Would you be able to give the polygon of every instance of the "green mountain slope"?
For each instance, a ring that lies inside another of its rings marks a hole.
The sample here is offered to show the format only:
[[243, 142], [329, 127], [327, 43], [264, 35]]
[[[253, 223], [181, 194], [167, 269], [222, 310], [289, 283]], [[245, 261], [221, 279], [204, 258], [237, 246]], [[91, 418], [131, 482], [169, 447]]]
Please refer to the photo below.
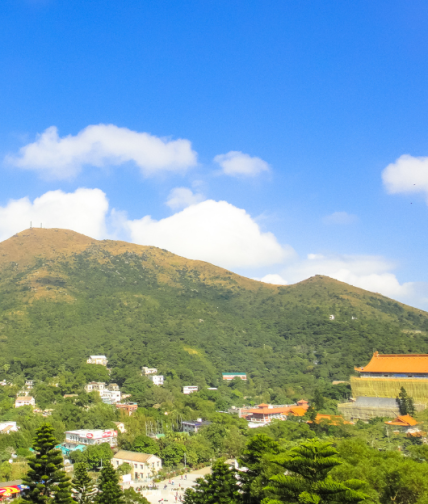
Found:
[[[322, 276], [317, 276], [295, 285], [278, 287], [250, 280], [204, 262], [188, 260], [160, 249], [113, 241], [98, 241], [70, 231], [55, 229], [30, 229], [0, 243], [0, 379], [15, 373], [42, 379], [57, 375], [60, 370], [77, 371], [89, 354], [106, 354], [118, 377], [121, 370], [137, 369], [144, 365], [155, 366], [166, 375], [180, 378], [182, 384], [217, 385], [221, 372], [245, 370], [259, 387], [279, 387], [290, 395], [313, 389], [317, 380], [347, 379], [354, 366], [366, 363], [374, 349], [383, 352], [428, 352], [428, 314], [386, 298]], [[335, 320], [329, 320], [330, 313], [335, 315]]]

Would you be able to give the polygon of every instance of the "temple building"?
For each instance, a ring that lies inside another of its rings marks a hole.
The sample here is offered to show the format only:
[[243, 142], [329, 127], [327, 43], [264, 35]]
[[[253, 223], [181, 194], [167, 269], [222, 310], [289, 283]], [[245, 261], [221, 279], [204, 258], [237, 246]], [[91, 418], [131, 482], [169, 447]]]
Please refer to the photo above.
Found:
[[417, 412], [423, 410], [428, 404], [428, 354], [381, 354], [375, 352], [367, 366], [354, 368], [360, 375], [350, 377], [353, 402], [338, 405], [339, 410], [347, 420], [354, 419], [367, 420], [374, 417], [381, 416], [394, 418], [400, 414], [396, 400], [403, 386], [408, 395], [413, 398]]

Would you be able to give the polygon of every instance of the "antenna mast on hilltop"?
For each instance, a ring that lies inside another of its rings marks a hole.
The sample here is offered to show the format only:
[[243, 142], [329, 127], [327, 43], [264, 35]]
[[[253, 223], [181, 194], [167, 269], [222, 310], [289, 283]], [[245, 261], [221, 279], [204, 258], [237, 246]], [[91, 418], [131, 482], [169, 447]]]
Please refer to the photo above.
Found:
[[42, 228], [42, 222], [40, 225], [40, 228]]
[[32, 229], [32, 221], [30, 221], [30, 229]]

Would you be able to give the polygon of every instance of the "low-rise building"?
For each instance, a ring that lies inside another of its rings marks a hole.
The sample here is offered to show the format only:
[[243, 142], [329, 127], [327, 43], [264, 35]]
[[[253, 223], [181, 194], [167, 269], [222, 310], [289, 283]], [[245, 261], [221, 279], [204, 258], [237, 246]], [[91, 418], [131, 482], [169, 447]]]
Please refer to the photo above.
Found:
[[61, 445], [68, 449], [73, 450], [79, 445], [88, 445], [92, 446], [108, 442], [111, 447], [117, 446], [117, 431], [110, 429], [78, 429], [80, 430], [65, 431], [65, 442]]
[[401, 432], [409, 434], [421, 433], [420, 429], [416, 427], [418, 423], [412, 416], [408, 415], [398, 415], [396, 418], [390, 421], [386, 421], [385, 424], [392, 427], [394, 431], [398, 433]]
[[151, 368], [143, 366], [142, 369], [142, 375], [149, 376], [147, 375], [157, 374], [158, 371], [157, 368]]
[[87, 384], [86, 384], [84, 388], [87, 393], [94, 391], [100, 392], [100, 393], [106, 389], [106, 385], [105, 382], [91, 382]]
[[204, 421], [200, 418], [196, 419], [198, 420], [192, 421], [183, 421], [181, 422], [182, 428], [182, 432], [193, 433], [197, 433], [202, 427], [210, 425], [213, 422], [205, 421]]
[[32, 389], [34, 385], [34, 381], [32, 380], [27, 380], [25, 383], [25, 387], [30, 390], [31, 389]]
[[198, 386], [184, 386], [183, 389], [183, 394], [190, 394], [194, 392], [198, 392]]
[[105, 355], [91, 355], [87, 360], [86, 362], [89, 364], [96, 364], [100, 365], [107, 366], [108, 361]]
[[19, 429], [15, 421], [7, 421], [3, 422], [0, 422], [0, 434], [8, 434], [12, 432], [17, 432]]
[[226, 381], [230, 381], [237, 377], [243, 380], [247, 380], [247, 376], [246, 373], [240, 372], [229, 372], [227, 373], [222, 373], [222, 379]]
[[27, 406], [27, 405], [31, 406], [35, 406], [35, 400], [33, 397], [29, 396], [20, 396], [22, 397], [17, 397], [17, 399], [15, 401], [15, 408], [17, 408], [23, 406]]
[[255, 408], [241, 408], [238, 415], [252, 423], [260, 423], [265, 424], [270, 422], [275, 419], [286, 420], [288, 416], [304, 416], [308, 408], [308, 403], [300, 405], [302, 406], [294, 405], [280, 405], [276, 406], [262, 403]]
[[119, 450], [114, 456], [111, 462], [115, 469], [124, 463], [128, 463], [132, 469], [132, 480], [138, 481], [152, 479], [162, 468], [162, 460], [158, 457], [154, 455], [123, 450]]
[[133, 412], [135, 412], [138, 408], [138, 407], [137, 403], [133, 403], [121, 404], [118, 403], [115, 405], [117, 409], [123, 410], [127, 412], [128, 416], [131, 416]]
[[162, 375], [149, 375], [148, 378], [152, 381], [154, 385], [161, 386], [164, 384], [164, 376]]

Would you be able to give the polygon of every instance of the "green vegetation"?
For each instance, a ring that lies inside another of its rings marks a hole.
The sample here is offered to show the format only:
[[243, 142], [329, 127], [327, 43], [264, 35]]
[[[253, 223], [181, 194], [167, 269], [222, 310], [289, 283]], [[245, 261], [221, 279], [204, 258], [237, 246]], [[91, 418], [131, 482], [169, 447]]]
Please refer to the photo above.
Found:
[[88, 465], [84, 463], [76, 463], [74, 466], [74, 476], [72, 482], [73, 496], [74, 500], [80, 504], [89, 504], [93, 501], [93, 497], [95, 492], [95, 487], [94, 483], [92, 479], [88, 473]]
[[97, 504], [124, 504], [124, 496], [119, 484], [119, 477], [110, 462], [107, 462], [102, 468], [98, 484], [98, 492], [95, 499]]
[[404, 387], [401, 387], [401, 390], [399, 396], [397, 400], [399, 406], [400, 414], [403, 415], [409, 415], [413, 416], [415, 413], [414, 400], [410, 397], [409, 397]]
[[[426, 352], [428, 317], [426, 313], [406, 307], [393, 301], [324, 277], [315, 277], [294, 286], [278, 287], [251, 281], [207, 264], [183, 259], [155, 248], [88, 240], [87, 249], [73, 246], [86, 237], [70, 232], [55, 230], [31, 230], [0, 244], [0, 252], [6, 253], [15, 241], [20, 243], [20, 254], [24, 256], [17, 265], [0, 259], [0, 378], [17, 383], [25, 379], [36, 379], [35, 396], [41, 408], [62, 401], [62, 395], [79, 392], [85, 382], [92, 380], [116, 382], [142, 406], [147, 407], [173, 401], [183, 385], [220, 386], [221, 372], [245, 371], [250, 378], [247, 387], [233, 389], [216, 397], [216, 409], [223, 410], [245, 396], [257, 397], [256, 401], [283, 404], [304, 396], [311, 397], [317, 388], [324, 395], [333, 380], [347, 380], [355, 365], [366, 365], [374, 348], [382, 352]], [[151, 382], [139, 375], [142, 365], [154, 366], [166, 377], [165, 388], [154, 387]], [[104, 367], [84, 365], [88, 354], [106, 353], [112, 372], [109, 376]], [[44, 256], [35, 257], [32, 247], [36, 244], [45, 250]], [[66, 235], [68, 247], [59, 254], [61, 239]], [[58, 387], [49, 386], [49, 381], [58, 383]], [[335, 320], [329, 320], [329, 314], [335, 314]], [[91, 399], [83, 396], [78, 400], [87, 401]]]
[[30, 488], [25, 497], [25, 502], [36, 504], [39, 503], [72, 504], [70, 479], [63, 470], [63, 460], [60, 451], [54, 448], [57, 442], [53, 434], [55, 430], [48, 424], [43, 424], [37, 431], [33, 445], [36, 455], [29, 457], [29, 463], [30, 469], [22, 482]]
[[235, 471], [229, 468], [221, 458], [212, 465], [212, 474], [208, 475], [204, 478], [198, 479], [196, 488], [186, 490], [184, 504], [237, 504], [242, 502], [242, 498]]

